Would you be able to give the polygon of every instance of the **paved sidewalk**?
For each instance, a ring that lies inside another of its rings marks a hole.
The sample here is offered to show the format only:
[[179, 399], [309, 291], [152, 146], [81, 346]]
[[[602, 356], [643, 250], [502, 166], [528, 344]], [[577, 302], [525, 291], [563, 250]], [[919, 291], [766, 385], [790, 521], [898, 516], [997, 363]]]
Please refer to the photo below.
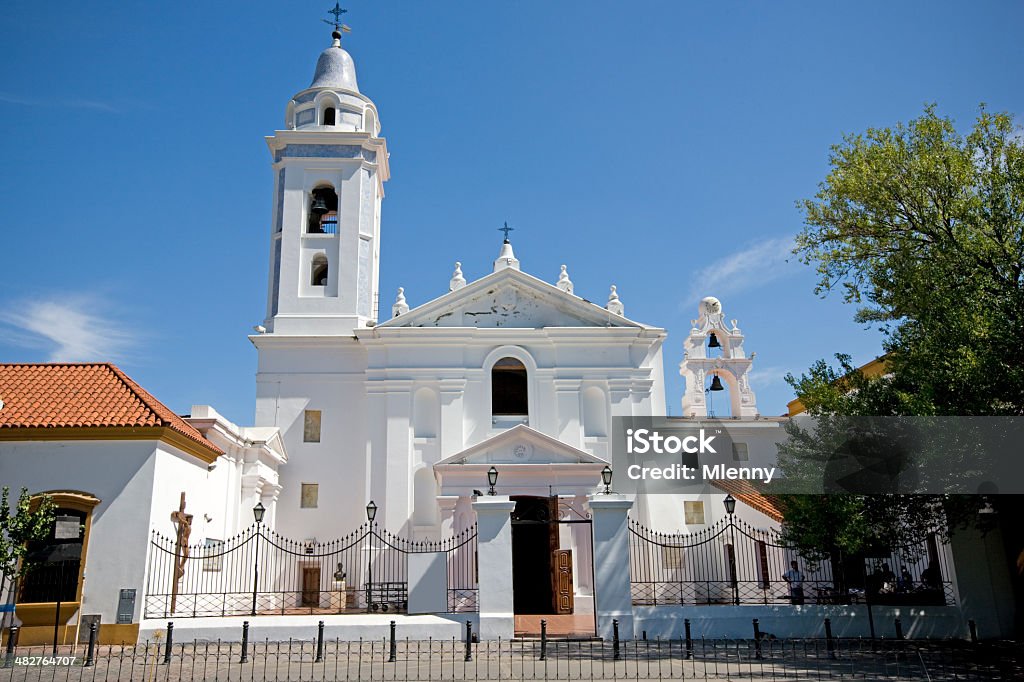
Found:
[[[741, 679], [800, 680], [814, 679], [907, 680], [1001, 680], [1024, 679], [1024, 658], [1020, 644], [970, 646], [960, 642], [878, 643], [856, 640], [839, 640], [831, 653], [823, 640], [764, 641], [759, 648], [752, 640], [695, 641], [689, 659], [684, 641], [622, 641], [617, 654], [613, 643], [598, 641], [574, 642], [550, 641], [544, 650], [540, 641], [489, 641], [472, 646], [468, 662], [464, 641], [397, 641], [392, 662], [388, 641], [325, 641], [321, 661], [317, 662], [316, 642], [294, 640], [287, 642], [255, 642], [246, 647], [244, 662], [240, 643], [181, 643], [172, 647], [169, 664], [164, 662], [167, 650], [156, 642], [134, 646], [98, 648], [93, 666], [84, 668], [81, 649], [72, 665], [46, 665], [45, 657], [52, 653], [49, 647], [20, 647], [16, 652], [15, 667], [0, 669], [0, 682], [141, 680], [147, 682], [187, 680], [246, 681], [399, 680], [517, 680], [660, 679], [735, 680]], [[66, 656], [76, 655], [69, 649], [58, 652]]]

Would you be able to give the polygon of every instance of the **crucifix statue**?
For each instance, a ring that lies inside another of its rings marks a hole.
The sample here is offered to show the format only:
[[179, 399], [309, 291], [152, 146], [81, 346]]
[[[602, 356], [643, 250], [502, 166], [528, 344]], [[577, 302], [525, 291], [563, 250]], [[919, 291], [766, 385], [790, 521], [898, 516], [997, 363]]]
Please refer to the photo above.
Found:
[[506, 220], [503, 227], [497, 230], [504, 232], [504, 240], [506, 243], [509, 242], [508, 233], [515, 230], [513, 228], [509, 227]]
[[181, 492], [179, 509], [171, 513], [170, 517], [176, 528], [176, 532], [174, 566], [170, 607], [171, 612], [175, 612], [179, 581], [184, 576], [186, 563], [189, 557], [189, 539], [193, 515], [185, 513], [186, 500], [185, 491]]

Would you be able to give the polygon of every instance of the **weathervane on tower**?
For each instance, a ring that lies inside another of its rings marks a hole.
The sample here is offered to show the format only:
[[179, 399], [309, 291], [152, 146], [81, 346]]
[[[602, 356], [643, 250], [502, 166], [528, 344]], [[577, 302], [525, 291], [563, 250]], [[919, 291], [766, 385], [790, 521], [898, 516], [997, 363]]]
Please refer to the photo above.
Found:
[[340, 22], [340, 16], [345, 13], [347, 13], [347, 10], [340, 7], [340, 2], [336, 2], [335, 8], [327, 11], [327, 13], [333, 15], [333, 20], [321, 19], [328, 24], [334, 26], [335, 32], [341, 33], [342, 32], [347, 33], [351, 32], [350, 27]]
[[515, 230], [513, 228], [508, 226], [507, 221], [505, 221], [503, 227], [498, 229], [498, 231], [504, 232], [504, 242], [509, 243], [508, 233]]

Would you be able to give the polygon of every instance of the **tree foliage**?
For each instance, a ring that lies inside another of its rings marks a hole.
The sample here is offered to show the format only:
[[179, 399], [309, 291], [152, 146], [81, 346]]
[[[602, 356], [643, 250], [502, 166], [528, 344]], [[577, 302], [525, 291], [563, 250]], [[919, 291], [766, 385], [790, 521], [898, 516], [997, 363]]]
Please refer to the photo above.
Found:
[[20, 577], [28, 567], [24, 560], [29, 541], [44, 539], [50, 531], [54, 518], [54, 505], [51, 499], [44, 496], [34, 508], [27, 488], [22, 488], [18, 499], [12, 510], [9, 500], [9, 488], [5, 485], [0, 492], [0, 575], [5, 580]]
[[803, 262], [817, 266], [819, 294], [841, 287], [847, 300], [861, 305], [856, 319], [882, 324], [891, 379], [884, 383], [889, 394], [877, 408], [892, 414], [1024, 415], [1024, 144], [1009, 114], [990, 114], [983, 105], [973, 128], [966, 136], [958, 133], [952, 120], [938, 116], [932, 105], [908, 124], [850, 136], [831, 150], [831, 170], [815, 198], [802, 201], [806, 226], [798, 236], [796, 251]]
[[[826, 418], [830, 415], [908, 416], [921, 415], [1024, 415], [1024, 143], [1009, 114], [991, 114], [983, 105], [970, 133], [960, 134], [951, 119], [939, 116], [933, 104], [912, 122], [851, 135], [832, 148], [829, 173], [815, 197], [800, 203], [806, 220], [795, 250], [803, 262], [815, 266], [820, 277], [815, 291], [822, 295], [840, 289], [846, 301], [858, 305], [856, 320], [877, 325], [884, 331], [885, 375], [868, 378], [851, 366], [849, 357], [839, 355], [837, 368], [821, 360], [800, 377], [786, 377], [810, 414]], [[928, 527], [945, 532], [952, 526], [976, 521], [978, 500], [954, 496], [840, 495], [785, 498], [787, 538], [810, 555], [838, 548], [855, 553], [876, 544], [896, 545]], [[821, 464], [808, 457], [798, 429], [792, 429], [788, 440], [780, 446], [780, 465], [787, 476], [802, 476]]]

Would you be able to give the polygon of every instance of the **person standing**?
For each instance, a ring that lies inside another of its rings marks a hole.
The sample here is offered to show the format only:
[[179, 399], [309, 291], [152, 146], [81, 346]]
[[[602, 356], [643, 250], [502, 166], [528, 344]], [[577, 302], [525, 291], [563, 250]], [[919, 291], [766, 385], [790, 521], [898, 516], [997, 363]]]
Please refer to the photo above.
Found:
[[789, 594], [792, 605], [802, 605], [804, 602], [804, 591], [803, 584], [804, 578], [798, 568], [798, 562], [794, 560], [790, 562], [791, 568], [784, 573], [782, 577], [789, 587]]

